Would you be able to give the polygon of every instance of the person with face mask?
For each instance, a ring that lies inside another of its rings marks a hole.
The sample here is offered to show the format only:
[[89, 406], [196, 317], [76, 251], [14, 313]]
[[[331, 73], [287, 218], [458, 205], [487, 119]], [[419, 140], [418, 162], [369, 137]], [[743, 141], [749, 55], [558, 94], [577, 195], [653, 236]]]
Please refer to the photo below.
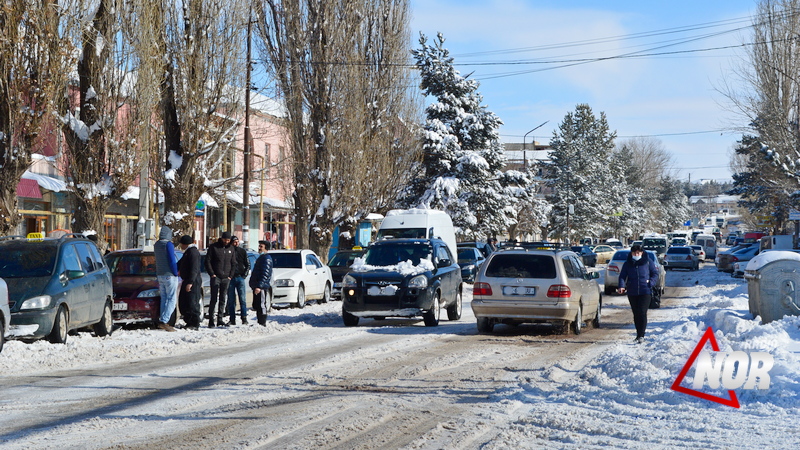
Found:
[[652, 288], [658, 284], [659, 273], [655, 264], [639, 244], [635, 244], [631, 248], [630, 254], [620, 270], [619, 279], [619, 287], [616, 291], [620, 294], [627, 294], [632, 311], [637, 335], [635, 341], [637, 343], [643, 343], [647, 324], [647, 312], [651, 303]]

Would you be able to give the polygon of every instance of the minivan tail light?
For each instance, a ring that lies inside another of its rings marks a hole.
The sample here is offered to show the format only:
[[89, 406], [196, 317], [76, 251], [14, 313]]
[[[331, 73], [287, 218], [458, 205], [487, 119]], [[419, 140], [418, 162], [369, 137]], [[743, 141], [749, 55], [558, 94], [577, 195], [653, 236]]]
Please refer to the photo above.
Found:
[[620, 269], [619, 268], [616, 264], [611, 264], [607, 266], [607, 270], [611, 272], [614, 272], [619, 273]]
[[487, 296], [492, 295], [492, 291], [491, 287], [488, 283], [482, 282], [476, 282], [473, 286], [473, 295], [482, 295]]
[[571, 291], [568, 285], [553, 285], [549, 287], [547, 293], [547, 297], [552, 298], [567, 298], [571, 297]]

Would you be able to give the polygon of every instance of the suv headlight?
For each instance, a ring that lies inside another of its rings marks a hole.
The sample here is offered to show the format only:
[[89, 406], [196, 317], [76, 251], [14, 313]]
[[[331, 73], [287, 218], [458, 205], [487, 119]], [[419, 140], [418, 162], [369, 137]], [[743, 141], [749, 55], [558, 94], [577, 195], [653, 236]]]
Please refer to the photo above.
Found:
[[280, 279], [276, 280], [275, 285], [277, 287], [292, 287], [295, 285], [294, 280], [290, 279]]
[[148, 289], [150, 290], [145, 290], [140, 292], [137, 296], [139, 298], [148, 298], [159, 297], [160, 293], [159, 289]]
[[342, 287], [357, 287], [357, 282], [355, 278], [350, 275], [347, 275], [343, 278], [342, 283]]
[[43, 295], [35, 297], [23, 301], [20, 307], [20, 310], [37, 309], [44, 309], [50, 306], [52, 300], [51, 296], [47, 295]]
[[426, 276], [424, 275], [419, 275], [414, 277], [409, 281], [408, 286], [410, 288], [427, 288], [428, 286], [428, 281]]

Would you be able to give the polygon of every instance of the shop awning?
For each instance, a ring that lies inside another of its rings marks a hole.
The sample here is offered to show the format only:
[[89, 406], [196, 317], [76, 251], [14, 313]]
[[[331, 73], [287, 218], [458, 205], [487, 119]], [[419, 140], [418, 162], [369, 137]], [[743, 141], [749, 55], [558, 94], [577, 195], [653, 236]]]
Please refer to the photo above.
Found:
[[[55, 192], [59, 192], [67, 190], [67, 186], [65, 182], [56, 178], [41, 174], [28, 171], [25, 171], [22, 176], [22, 180], [31, 180], [36, 182], [39, 187]], [[42, 198], [40, 193], [38, 198]]]
[[17, 196], [20, 197], [42, 199], [42, 195], [39, 186], [38, 182], [35, 180], [22, 178], [19, 182], [17, 188]]

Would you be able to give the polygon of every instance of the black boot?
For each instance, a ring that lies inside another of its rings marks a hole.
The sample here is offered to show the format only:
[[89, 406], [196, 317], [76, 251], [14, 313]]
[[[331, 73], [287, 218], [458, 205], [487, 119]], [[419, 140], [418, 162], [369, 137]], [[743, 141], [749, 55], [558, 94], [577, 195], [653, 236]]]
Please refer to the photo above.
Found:
[[215, 326], [215, 322], [213, 318], [211, 319], [209, 319], [208, 327], [210, 328], [214, 328]]

